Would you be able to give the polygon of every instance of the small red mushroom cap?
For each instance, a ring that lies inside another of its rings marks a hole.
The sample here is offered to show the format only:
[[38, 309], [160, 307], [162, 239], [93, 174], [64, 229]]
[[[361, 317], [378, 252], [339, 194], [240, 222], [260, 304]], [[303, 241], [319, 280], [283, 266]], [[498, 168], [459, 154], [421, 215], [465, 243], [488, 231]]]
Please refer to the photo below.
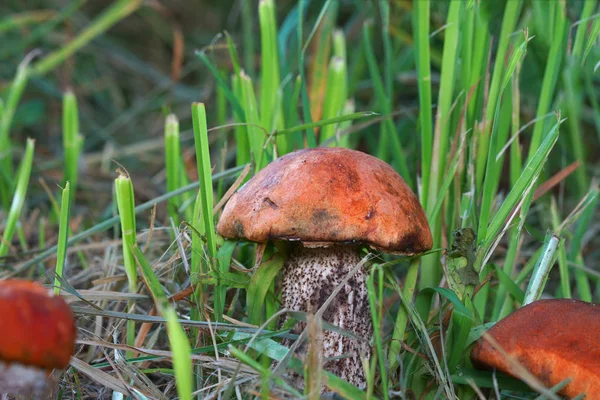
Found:
[[432, 237], [425, 213], [418, 199], [399, 174], [388, 164], [372, 156], [358, 151], [341, 148], [316, 148], [296, 151], [278, 158], [262, 170], [235, 193], [225, 207], [217, 227], [218, 232], [225, 237], [261, 242], [272, 240], [300, 241], [307, 246], [331, 245], [337, 243], [363, 243], [387, 252], [402, 254], [414, 254], [423, 252], [432, 248]]
[[10, 279], [0, 281], [0, 319], [2, 328], [0, 334], [0, 361], [8, 363], [16, 363], [48, 370], [55, 369], [64, 369], [68, 364], [73, 351], [76, 337], [76, 328], [73, 315], [68, 305], [62, 297], [54, 295], [53, 292], [37, 283], [23, 280]]
[[[567, 379], [571, 379], [570, 383], [563, 387], [558, 393], [570, 397], [575, 397], [586, 392], [586, 399], [600, 399], [600, 305], [569, 299], [553, 299], [536, 301], [520, 309], [501, 320], [487, 332], [507, 354], [537, 377], [546, 387], [551, 387]], [[472, 349], [471, 360], [475, 367], [487, 369], [496, 369], [515, 377], [520, 378], [513, 365], [483, 336]]]

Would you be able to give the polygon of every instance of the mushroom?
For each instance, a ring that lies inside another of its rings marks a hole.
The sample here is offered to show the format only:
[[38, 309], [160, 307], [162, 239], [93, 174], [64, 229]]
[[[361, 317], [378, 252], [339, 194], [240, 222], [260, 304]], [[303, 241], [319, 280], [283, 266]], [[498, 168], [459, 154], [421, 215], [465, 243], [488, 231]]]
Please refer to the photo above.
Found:
[[76, 334], [76, 328], [73, 315], [67, 303], [59, 296], [54, 295], [52, 291], [34, 282], [16, 279], [0, 280], [0, 320], [2, 326], [0, 336], [0, 393], [41, 395], [46, 388], [48, 375], [54, 369], [64, 369], [68, 364], [73, 351]]
[[588, 399], [600, 399], [600, 305], [576, 300], [564, 299], [538, 300], [523, 307], [501, 320], [487, 332], [512, 361], [508, 359], [484, 337], [480, 338], [472, 350], [471, 359], [474, 366], [485, 369], [496, 369], [519, 379], [518, 364], [527, 369], [545, 385], [551, 387], [567, 379], [571, 381], [557, 392], [570, 398], [586, 393]]
[[[340, 148], [318, 148], [300, 150], [280, 157], [263, 169], [234, 194], [226, 205], [217, 227], [218, 233], [225, 237], [264, 243], [268, 241], [287, 241], [292, 245], [283, 269], [281, 291], [282, 306], [293, 311], [317, 312], [334, 289], [361, 260], [359, 249], [364, 245], [390, 253], [409, 255], [424, 252], [432, 247], [432, 239], [425, 213], [415, 194], [393, 168], [379, 159], [358, 151]], [[361, 268], [349, 280], [323, 314], [324, 320], [368, 340], [373, 333], [366, 286], [367, 272]], [[363, 388], [366, 384], [360, 356], [369, 359], [370, 353], [368, 342], [360, 342], [335, 332], [325, 331], [323, 338], [323, 357], [333, 357], [351, 354], [349, 358], [336, 358], [325, 363], [324, 368], [357, 386]]]

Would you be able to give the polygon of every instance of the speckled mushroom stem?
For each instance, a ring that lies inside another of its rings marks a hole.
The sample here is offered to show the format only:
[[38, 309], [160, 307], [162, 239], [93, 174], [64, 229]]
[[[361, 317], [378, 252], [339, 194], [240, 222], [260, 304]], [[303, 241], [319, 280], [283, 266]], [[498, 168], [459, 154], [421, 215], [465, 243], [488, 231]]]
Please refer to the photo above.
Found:
[[7, 363], [0, 361], [0, 397], [4, 394], [18, 394], [24, 396], [34, 396], [38, 398], [44, 394], [48, 389], [48, 378], [49, 371], [35, 367], [23, 365], [19, 363]]
[[[365, 270], [361, 267], [347, 282], [327, 308], [323, 315], [323, 320], [351, 332], [366, 340], [360, 341], [329, 331], [323, 332], [323, 358], [327, 358], [344, 355], [348, 357], [326, 361], [323, 368], [360, 388], [364, 388], [366, 384], [361, 358], [370, 359], [370, 347], [367, 341], [370, 340], [373, 331], [368, 301]], [[291, 310], [315, 313], [325, 302], [337, 286], [345, 279], [348, 274], [361, 260], [356, 247], [343, 245], [318, 248], [309, 248], [298, 243], [284, 266], [282, 292], [282, 302], [284, 307]], [[305, 323], [298, 323], [293, 331], [299, 333], [305, 328]]]

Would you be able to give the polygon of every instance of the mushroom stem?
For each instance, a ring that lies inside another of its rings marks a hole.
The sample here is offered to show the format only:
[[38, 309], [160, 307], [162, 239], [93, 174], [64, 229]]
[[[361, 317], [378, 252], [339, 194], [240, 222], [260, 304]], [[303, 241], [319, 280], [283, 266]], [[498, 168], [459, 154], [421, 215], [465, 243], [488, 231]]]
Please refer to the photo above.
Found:
[[[284, 267], [282, 291], [282, 302], [284, 307], [291, 310], [315, 313], [325, 302], [337, 286], [345, 279], [348, 274], [361, 260], [356, 247], [345, 245], [336, 245], [328, 247], [308, 248], [299, 243], [291, 253]], [[361, 267], [346, 283], [324, 312], [323, 319], [329, 323], [351, 332], [369, 341], [373, 331], [369, 307], [366, 284], [366, 271]], [[323, 357], [327, 358], [343, 356], [345, 357], [324, 362], [324, 369], [346, 380], [359, 388], [364, 388], [366, 384], [361, 358], [370, 358], [370, 348], [367, 341], [359, 341], [332, 331], [324, 331], [323, 336]], [[293, 331], [300, 333], [304, 328], [306, 323], [298, 323]], [[306, 349], [301, 349], [302, 356], [307, 353]]]
[[19, 363], [7, 363], [0, 361], [0, 395], [5, 394], [16, 394], [34, 396], [42, 396], [46, 390], [48, 385], [48, 371], [36, 367], [23, 365]]

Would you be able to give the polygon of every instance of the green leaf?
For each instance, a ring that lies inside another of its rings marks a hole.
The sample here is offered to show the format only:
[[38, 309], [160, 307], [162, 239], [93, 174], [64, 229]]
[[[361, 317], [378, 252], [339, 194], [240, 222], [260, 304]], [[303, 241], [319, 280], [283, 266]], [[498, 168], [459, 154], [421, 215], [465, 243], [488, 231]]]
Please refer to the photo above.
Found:
[[365, 392], [352, 385], [341, 378], [327, 371], [323, 371], [323, 375], [325, 379], [325, 383], [328, 389], [338, 394], [343, 398], [348, 399], [354, 399], [358, 400], [365, 399], [372, 399], [374, 400], [378, 398], [373, 396], [368, 396]]
[[468, 346], [480, 339], [486, 331], [496, 324], [496, 322], [490, 322], [480, 325], [478, 325], [472, 328], [469, 333], [468, 338], [466, 345]]
[[269, 369], [264, 367], [257, 361], [244, 352], [233, 346], [229, 346], [228, 350], [234, 357], [239, 359], [240, 361], [249, 366], [258, 372], [262, 375], [269, 375]]
[[464, 305], [455, 292], [448, 288], [434, 287], [436, 288], [426, 288], [421, 291], [419, 295], [422, 294], [426, 295], [430, 294], [434, 292], [444, 297], [452, 303], [454, 307], [454, 312], [459, 314], [473, 321], [474, 317], [471, 311]]
[[239, 273], [231, 272], [215, 272], [214, 274], [219, 276], [213, 276], [206, 278], [200, 279], [198, 283], [205, 284], [212, 284], [221, 286], [222, 289], [225, 290], [229, 288], [234, 288], [243, 289], [247, 287], [250, 280], [247, 276]]
[[263, 307], [268, 289], [284, 264], [284, 260], [283, 256], [279, 254], [276, 254], [268, 260], [261, 263], [253, 275], [248, 286], [247, 293], [247, 303], [249, 306], [248, 313], [250, 322], [257, 325], [260, 325], [262, 321]]
[[216, 320], [220, 321], [225, 307], [225, 297], [228, 288], [246, 288], [249, 281], [249, 278], [245, 275], [229, 272], [232, 255], [238, 242], [226, 240], [217, 251], [217, 261], [218, 271], [212, 271], [218, 286], [215, 288], [214, 297], [214, 310]]
[[514, 299], [514, 300], [520, 304], [522, 304], [524, 297], [524, 292], [519, 287], [501, 268], [496, 265], [492, 265], [495, 269], [496, 273], [496, 277], [497, 277], [500, 283], [510, 294]]
[[463, 384], [468, 384], [471, 379], [478, 387], [487, 388], [495, 388], [496, 383], [501, 390], [511, 390], [525, 392], [531, 392], [532, 390], [523, 382], [514, 378], [509, 377], [501, 373], [497, 372], [493, 375], [492, 372], [475, 370], [466, 368], [462, 368], [456, 373], [451, 375], [451, 379], [454, 383]]
[[[449, 371], [454, 371], [456, 367], [460, 364], [462, 358], [465, 354], [465, 351], [468, 345], [468, 339], [469, 333], [474, 322], [472, 319], [458, 312], [453, 312], [452, 317], [452, 333], [449, 337], [453, 340], [451, 342], [447, 341], [448, 357], [447, 362]], [[473, 309], [473, 305], [470, 296], [466, 296], [464, 300], [466, 305], [464, 306], [468, 309]]]
[[[251, 348], [261, 353], [266, 355], [270, 358], [276, 361], [280, 361], [284, 359], [285, 355], [288, 353], [289, 349], [278, 342], [271, 339], [258, 337], [251, 342], [248, 342], [247, 345]], [[248, 341], [256, 335], [248, 333], [242, 332], [235, 332], [233, 336], [232, 340], [237, 341], [244, 340]]]

